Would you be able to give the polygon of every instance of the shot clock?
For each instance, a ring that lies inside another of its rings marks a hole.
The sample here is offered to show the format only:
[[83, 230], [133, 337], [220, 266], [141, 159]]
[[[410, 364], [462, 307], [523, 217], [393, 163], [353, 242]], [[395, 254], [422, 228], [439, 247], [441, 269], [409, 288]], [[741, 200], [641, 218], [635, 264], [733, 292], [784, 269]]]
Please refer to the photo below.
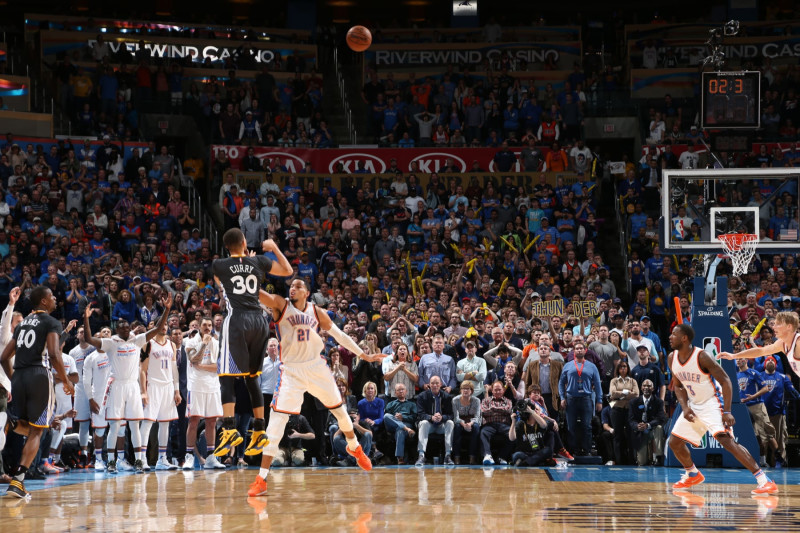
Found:
[[739, 71], [737, 72], [702, 72], [702, 127], [710, 129], [756, 129], [760, 127], [760, 71]]

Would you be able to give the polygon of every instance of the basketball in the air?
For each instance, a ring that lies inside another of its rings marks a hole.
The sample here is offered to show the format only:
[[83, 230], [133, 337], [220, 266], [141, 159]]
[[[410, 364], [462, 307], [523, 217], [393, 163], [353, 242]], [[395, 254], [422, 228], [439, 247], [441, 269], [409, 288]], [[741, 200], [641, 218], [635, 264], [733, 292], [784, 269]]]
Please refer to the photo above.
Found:
[[362, 52], [368, 49], [372, 42], [372, 36], [370, 31], [364, 26], [357, 25], [350, 28], [347, 33], [346, 40], [348, 45], [353, 51]]

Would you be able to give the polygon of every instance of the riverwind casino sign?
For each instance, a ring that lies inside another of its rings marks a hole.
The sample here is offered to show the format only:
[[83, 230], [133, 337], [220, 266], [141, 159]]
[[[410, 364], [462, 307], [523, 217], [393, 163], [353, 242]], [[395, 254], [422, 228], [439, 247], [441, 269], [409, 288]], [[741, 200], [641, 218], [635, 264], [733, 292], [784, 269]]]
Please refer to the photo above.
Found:
[[573, 62], [580, 61], [582, 50], [580, 41], [568, 42], [530, 42], [508, 43], [471, 43], [459, 44], [455, 43], [439, 44], [428, 43], [416, 44], [383, 44], [373, 45], [365, 54], [365, 66], [372, 69], [397, 71], [429, 67], [443, 67], [448, 65], [461, 66], [470, 66], [473, 71], [486, 60], [492, 63], [498, 62], [505, 51], [515, 63], [523, 60], [530, 65], [540, 65], [548, 61], [558, 64], [561, 69], [570, 70]]

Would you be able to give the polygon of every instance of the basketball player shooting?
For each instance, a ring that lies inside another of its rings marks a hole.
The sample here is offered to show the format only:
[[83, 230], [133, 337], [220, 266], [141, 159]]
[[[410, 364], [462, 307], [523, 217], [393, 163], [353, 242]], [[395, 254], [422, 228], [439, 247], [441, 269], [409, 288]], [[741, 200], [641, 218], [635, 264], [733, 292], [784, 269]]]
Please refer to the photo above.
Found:
[[292, 276], [293, 271], [291, 265], [272, 239], [262, 242], [262, 250], [276, 254], [277, 262], [263, 255], [257, 256], [248, 254], [246, 241], [241, 229], [233, 228], [223, 234], [223, 243], [231, 257], [213, 260], [212, 270], [216, 283], [222, 287], [222, 294], [227, 306], [227, 314], [221, 330], [218, 367], [223, 413], [223, 428], [219, 443], [213, 454], [218, 457], [223, 456], [244, 440], [235, 427], [235, 377], [243, 377], [253, 409], [254, 421], [251, 441], [244, 453], [249, 456], [259, 454], [267, 443], [265, 433], [264, 402], [258, 377], [261, 373], [269, 336], [269, 325], [259, 302], [259, 285], [267, 274], [282, 277]]
[[681, 490], [701, 484], [705, 479], [693, 463], [687, 443], [698, 446], [707, 431], [730, 453], [756, 477], [758, 487], [751, 492], [755, 495], [766, 495], [778, 493], [778, 489], [775, 483], [767, 477], [747, 450], [733, 439], [732, 430], [735, 420], [731, 413], [732, 385], [728, 375], [716, 361], [704, 351], [692, 345], [694, 330], [687, 323], [675, 326], [669, 338], [671, 346], [674, 350], [669, 356], [668, 363], [672, 373], [676, 396], [683, 412], [672, 428], [669, 447], [685, 469], [685, 473], [672, 489]]
[[332, 374], [321, 354], [324, 349], [324, 342], [318, 331], [325, 330], [341, 345], [365, 361], [382, 361], [385, 354], [366, 354], [352, 339], [333, 323], [327, 312], [308, 301], [309, 290], [304, 280], [295, 278], [290, 286], [288, 299], [261, 291], [260, 300], [265, 306], [271, 308], [275, 317], [282, 364], [278, 381], [271, 405], [272, 412], [267, 430], [268, 444], [264, 450], [260, 471], [256, 479], [250, 486], [248, 496], [261, 496], [267, 493], [266, 479], [290, 414], [300, 414], [304, 393], [308, 392], [322, 402], [336, 418], [347, 441], [347, 453], [354, 457], [361, 468], [368, 471], [373, 467], [356, 438], [352, 421], [343, 404], [343, 399]]

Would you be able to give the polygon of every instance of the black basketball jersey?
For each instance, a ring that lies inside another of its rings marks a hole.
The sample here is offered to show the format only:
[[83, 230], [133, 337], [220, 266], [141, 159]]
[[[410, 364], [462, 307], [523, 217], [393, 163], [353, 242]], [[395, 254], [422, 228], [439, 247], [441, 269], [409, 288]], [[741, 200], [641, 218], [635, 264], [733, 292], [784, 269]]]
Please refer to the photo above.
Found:
[[32, 367], [41, 367], [50, 368], [49, 359], [46, 352], [47, 335], [53, 331], [60, 336], [63, 330], [62, 323], [45, 312], [34, 312], [28, 315], [15, 329], [13, 336], [16, 346], [14, 368], [18, 369]]
[[213, 260], [212, 273], [221, 282], [223, 289], [223, 295], [228, 305], [228, 311], [260, 311], [259, 294], [260, 286], [265, 277], [270, 272], [273, 262], [271, 258], [261, 255], [252, 257], [233, 257]]

